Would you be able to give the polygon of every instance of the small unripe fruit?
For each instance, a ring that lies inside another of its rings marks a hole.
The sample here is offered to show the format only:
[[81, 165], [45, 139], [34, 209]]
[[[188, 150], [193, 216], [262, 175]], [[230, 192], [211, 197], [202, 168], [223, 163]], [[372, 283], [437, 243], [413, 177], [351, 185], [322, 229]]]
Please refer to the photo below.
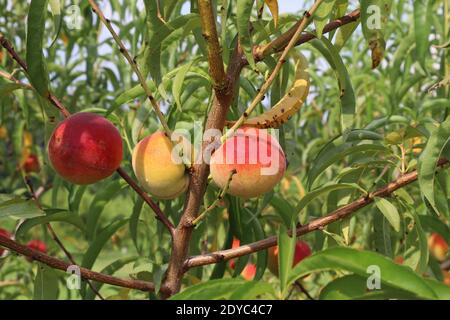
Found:
[[157, 132], [140, 141], [135, 147], [133, 151], [132, 160], [133, 169], [138, 180], [145, 190], [154, 196], [161, 199], [173, 199], [177, 197], [181, 194], [186, 191], [189, 183], [189, 176], [183, 163], [180, 156], [179, 160], [172, 156], [173, 144], [164, 132]]
[[[307, 257], [311, 255], [311, 251], [310, 247], [307, 242], [301, 240], [296, 242], [293, 263], [293, 267]], [[275, 246], [268, 249], [268, 268], [274, 275], [278, 276], [279, 271], [278, 268], [278, 263], [279, 247]]]
[[[47, 254], [47, 247], [45, 243], [43, 241], [35, 239], [36, 240], [32, 240], [27, 243], [27, 247], [34, 250], [38, 251], [45, 254], [46, 252]], [[30, 262], [34, 260], [33, 259], [29, 257], [25, 258]]]
[[236, 170], [229, 185], [228, 193], [232, 195], [244, 198], [253, 198], [270, 191], [280, 181], [284, 174], [286, 167], [286, 161], [284, 153], [278, 142], [264, 129], [245, 127], [240, 129], [214, 152], [211, 158], [210, 165], [212, 178], [217, 185], [223, 189], [227, 184], [231, 173]]
[[40, 165], [38, 157], [34, 154], [30, 154], [25, 160], [23, 164], [22, 165], [23, 170], [27, 173], [31, 173], [34, 172], [36, 173], [40, 171]]
[[[6, 230], [2, 228], [0, 228], [0, 236], [6, 237], [7, 238], [11, 238], [11, 234]], [[0, 247], [0, 256], [2, 256], [5, 250], [3, 247]]]
[[60, 123], [54, 131], [49, 142], [48, 148], [49, 158], [53, 167], [58, 174], [65, 179], [75, 184], [79, 184], [83, 185], [97, 182], [111, 175], [120, 165], [122, 158], [123, 149], [122, 140], [119, 131], [115, 128], [113, 124], [103, 117], [92, 113], [78, 113], [69, 117]]
[[442, 261], [446, 259], [449, 250], [449, 246], [446, 241], [442, 236], [437, 233], [432, 233], [428, 239], [428, 243], [429, 249], [430, 251], [437, 260]]

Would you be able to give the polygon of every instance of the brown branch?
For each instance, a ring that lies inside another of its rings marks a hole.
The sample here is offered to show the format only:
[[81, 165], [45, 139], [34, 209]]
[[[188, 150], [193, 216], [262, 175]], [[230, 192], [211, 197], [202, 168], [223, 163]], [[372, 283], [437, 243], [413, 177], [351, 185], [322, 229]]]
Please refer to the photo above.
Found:
[[221, 49], [216, 28], [216, 22], [212, 6], [211, 0], [198, 0], [198, 7], [201, 20], [202, 33], [207, 45], [209, 68], [214, 87], [216, 91], [220, 91], [227, 87], [227, 79], [224, 68]]
[[[45, 264], [50, 267], [58, 270], [67, 271], [71, 264], [47, 255], [45, 254], [18, 243], [15, 241], [1, 235], [0, 236], [0, 246], [6, 247], [10, 250]], [[153, 283], [139, 280], [125, 279], [118, 278], [100, 273], [81, 267], [80, 268], [80, 273], [82, 278], [86, 280], [91, 280], [102, 283], [144, 291], [155, 291], [155, 286]], [[162, 285], [161, 292], [165, 292], [166, 288]]]
[[[372, 193], [366, 196], [360, 198], [351, 203], [339, 208], [326, 216], [317, 219], [297, 228], [295, 233], [297, 237], [314, 231], [319, 230], [332, 223], [350, 216], [358, 210], [372, 203], [375, 197], [388, 197], [395, 191], [417, 180], [418, 176], [418, 172], [414, 171], [401, 176], [397, 179]], [[277, 236], [272, 236], [265, 239], [248, 244], [232, 249], [218, 251], [204, 255], [191, 257], [186, 261], [184, 266], [186, 269], [216, 263], [251, 254], [268, 248], [277, 245]], [[438, 163], [438, 167], [443, 167], [450, 162], [445, 159], [440, 159]]]

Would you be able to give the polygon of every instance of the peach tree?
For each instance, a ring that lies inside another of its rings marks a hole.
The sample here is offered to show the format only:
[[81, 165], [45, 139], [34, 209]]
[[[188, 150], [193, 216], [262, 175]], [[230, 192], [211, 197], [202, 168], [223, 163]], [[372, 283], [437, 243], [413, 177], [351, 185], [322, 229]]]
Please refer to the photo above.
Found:
[[449, 299], [450, 175], [448, 169], [450, 129], [450, 21], [448, 1], [328, 0], [303, 1], [295, 4], [295, 14], [281, 11], [286, 0], [161, 0], [125, 1], [0, 0], [0, 299]]

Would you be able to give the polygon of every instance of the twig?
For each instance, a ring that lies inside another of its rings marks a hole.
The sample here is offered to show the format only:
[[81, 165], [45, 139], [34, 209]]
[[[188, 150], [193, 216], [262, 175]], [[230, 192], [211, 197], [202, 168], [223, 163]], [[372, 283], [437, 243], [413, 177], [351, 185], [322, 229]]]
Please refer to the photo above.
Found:
[[301, 34], [305, 29], [311, 20], [312, 17], [322, 2], [324, 0], [316, 0], [312, 6], [309, 11], [305, 11], [302, 19], [294, 33], [290, 39], [287, 45], [284, 49], [274, 69], [268, 78], [262, 86], [250, 105], [236, 122], [226, 133], [222, 138], [222, 142], [224, 141], [234, 134], [236, 131], [245, 121], [261, 101], [275, 79], [278, 73], [281, 69], [283, 65], [286, 61], [287, 55], [292, 47], [294, 47], [295, 43], [298, 41]]
[[218, 196], [213, 203], [204, 210], [192, 223], [192, 224], [196, 226], [206, 215], [209, 212], [214, 209], [223, 198], [228, 190], [231, 182], [232, 180], [233, 175], [237, 173], [235, 169], [230, 172], [227, 182], [225, 186], [221, 191]]
[[[4, 236], [0, 235], [0, 246], [5, 247], [14, 252], [31, 258], [45, 264], [50, 267], [56, 269], [61, 270], [66, 272], [68, 269], [72, 265], [61, 260], [47, 255], [39, 251], [32, 249]], [[87, 280], [91, 280], [102, 283], [144, 291], [155, 291], [155, 286], [153, 283], [139, 280], [123, 279], [100, 273], [81, 267], [80, 268], [80, 274], [83, 279]], [[166, 289], [163, 285], [160, 290], [166, 293]]]
[[[417, 180], [418, 176], [418, 171], [414, 171], [401, 176], [397, 179], [372, 193], [366, 196], [360, 198], [349, 204], [337, 209], [326, 216], [316, 219], [302, 226], [298, 227], [294, 232], [297, 237], [314, 231], [323, 229], [326, 226], [336, 221], [341, 220], [351, 215], [358, 210], [372, 203], [375, 197], [388, 197], [395, 191]], [[265, 239], [248, 244], [232, 249], [217, 251], [206, 255], [202, 255], [191, 257], [185, 261], [185, 267], [187, 271], [190, 268], [221, 262], [253, 253], [277, 245], [277, 236], [272, 236]], [[438, 162], [438, 167], [444, 167], [450, 162], [446, 159], [440, 159]]]
[[154, 97], [151, 92], [146, 82], [146, 80], [142, 74], [135, 60], [130, 55], [117, 33], [115, 32], [109, 19], [106, 18], [103, 13], [94, 0], [88, 0], [90, 5], [92, 9], [98, 16], [101, 21], [106, 27], [119, 47], [119, 50], [125, 58], [132, 68], [134, 72], [137, 76], [142, 87], [147, 96], [150, 101], [157, 116], [166, 133], [166, 135], [170, 137], [171, 131], [164, 116], [161, 111], [159, 104]]
[[[174, 226], [165, 216], [162, 211], [156, 203], [134, 182], [126, 173], [122, 168], [116, 170], [121, 176], [141, 197], [154, 211], [156, 215], [163, 223], [168, 229], [171, 235], [173, 236]], [[10, 42], [0, 33], [0, 43], [7, 51], [12, 58], [22, 67], [25, 72], [28, 70], [26, 64], [15, 51]], [[59, 109], [62, 114], [66, 117], [70, 116], [70, 113], [58, 99], [58, 98], [49, 91], [48, 99], [55, 107]]]
[[[46, 223], [47, 228], [50, 233], [52, 238], [57, 244], [65, 254], [66, 256], [73, 265], [77, 265], [72, 255], [67, 249], [57, 235], [52, 226], [50, 222]], [[24, 176], [25, 184], [26, 184], [33, 199], [38, 207], [42, 210], [42, 207], [32, 185], [32, 184], [27, 175]], [[87, 282], [89, 286], [96, 295], [102, 300], [104, 300], [103, 296], [102, 296], [89, 280], [87, 280]]]

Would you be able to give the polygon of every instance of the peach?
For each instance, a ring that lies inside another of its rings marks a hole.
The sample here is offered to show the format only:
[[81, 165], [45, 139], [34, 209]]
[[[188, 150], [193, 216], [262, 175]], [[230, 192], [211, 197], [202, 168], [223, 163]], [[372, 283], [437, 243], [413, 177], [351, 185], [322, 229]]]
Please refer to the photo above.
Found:
[[[36, 240], [32, 240], [27, 243], [27, 247], [34, 250], [38, 251], [45, 254], [46, 252], [47, 254], [47, 247], [45, 243], [43, 241], [35, 239]], [[33, 259], [29, 257], [26, 258], [30, 263]]]
[[445, 260], [449, 250], [449, 247], [447, 243], [443, 237], [437, 233], [433, 233], [429, 236], [428, 240], [428, 244], [429, 248], [430, 251], [437, 260], [441, 261]]
[[[11, 238], [11, 234], [6, 230], [2, 228], [0, 228], [0, 236], [6, 237], [7, 238]], [[3, 247], [0, 247], [0, 256], [2, 256], [5, 250]]]
[[123, 149], [122, 140], [119, 131], [115, 128], [113, 124], [103, 117], [92, 113], [77, 113], [67, 118], [58, 125], [51, 136], [48, 146], [49, 159], [53, 167], [58, 174], [65, 179], [73, 183], [82, 185], [94, 183], [110, 176], [120, 165], [122, 158]]
[[40, 165], [38, 157], [34, 154], [30, 154], [25, 160], [22, 165], [23, 170], [27, 173], [36, 172], [36, 173], [40, 171]]
[[[307, 242], [301, 240], [296, 243], [293, 263], [293, 267], [307, 257], [311, 255], [311, 251], [310, 247]], [[275, 246], [268, 249], [268, 268], [274, 275], [278, 276], [279, 271], [278, 268], [278, 263], [279, 247]]]
[[[236, 248], [240, 246], [240, 240], [236, 238], [233, 238], [232, 245], [232, 249]], [[231, 259], [229, 262], [229, 264], [230, 268], [234, 270], [235, 268], [236, 259]]]
[[162, 199], [173, 199], [177, 197], [181, 194], [186, 191], [189, 183], [189, 176], [183, 163], [181, 158], [178, 159], [172, 156], [174, 146], [168, 137], [162, 132], [158, 131], [140, 141], [135, 147], [133, 151], [132, 160], [133, 169], [136, 176], [143, 188], [155, 197]]
[[228, 191], [229, 194], [241, 197], [245, 199], [256, 197], [272, 190], [277, 183], [282, 179], [286, 168], [286, 161], [284, 153], [277, 140], [273, 137], [264, 129], [245, 127], [240, 129], [232, 136], [223, 143], [213, 154], [210, 160], [210, 165], [212, 178], [217, 185], [221, 188], [225, 187], [232, 171], [236, 171], [232, 178]]
[[443, 270], [445, 271], [442, 271], [444, 277], [444, 281], [443, 282], [448, 286], [450, 286], [450, 272]]

